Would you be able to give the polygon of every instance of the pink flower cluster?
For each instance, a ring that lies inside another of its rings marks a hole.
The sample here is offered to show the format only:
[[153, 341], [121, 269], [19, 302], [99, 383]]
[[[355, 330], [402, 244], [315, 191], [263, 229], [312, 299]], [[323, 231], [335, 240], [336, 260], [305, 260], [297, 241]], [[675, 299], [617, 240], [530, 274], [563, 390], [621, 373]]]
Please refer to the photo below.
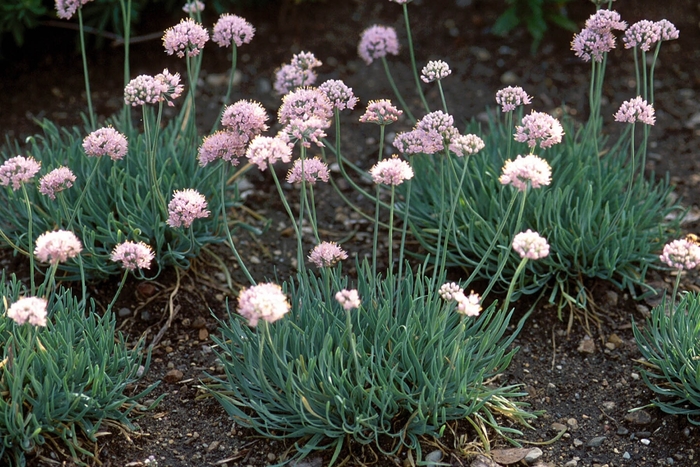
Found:
[[68, 188], [72, 187], [76, 179], [76, 177], [70, 169], [66, 167], [59, 167], [49, 172], [40, 179], [40, 185], [39, 189], [40, 193], [47, 196], [53, 200], [56, 198], [56, 193], [60, 192]]
[[184, 12], [192, 15], [197, 13], [201, 13], [205, 9], [205, 5], [202, 1], [198, 0], [194, 0], [186, 3], [182, 8]]
[[91, 0], [55, 0], [55, 5], [57, 12], [57, 17], [64, 19], [70, 19], [77, 11], [80, 8]]
[[457, 294], [463, 293], [463, 289], [459, 285], [454, 282], [449, 282], [443, 284], [439, 289], [439, 294], [443, 300], [447, 301], [451, 301], [456, 299]]
[[446, 62], [439, 60], [437, 61], [429, 61], [426, 65], [421, 72], [421, 79], [426, 83], [430, 83], [444, 78], [451, 74], [451, 70]]
[[282, 139], [259, 135], [254, 138], [249, 145], [246, 151], [246, 156], [250, 163], [257, 165], [262, 172], [267, 168], [268, 164], [273, 165], [276, 161], [281, 160], [286, 163], [291, 162], [292, 148]]
[[248, 320], [249, 326], [255, 327], [260, 319], [270, 323], [278, 320], [290, 311], [291, 307], [287, 298], [279, 285], [271, 283], [263, 283], [247, 288], [240, 292], [238, 299], [238, 313]]
[[348, 255], [343, 249], [334, 242], [323, 242], [315, 246], [308, 257], [309, 261], [311, 262], [319, 268], [330, 267], [342, 260], [347, 259]]
[[114, 262], [121, 262], [123, 268], [132, 271], [136, 269], [149, 269], [152, 262], [155, 256], [151, 247], [143, 242], [139, 242], [125, 241], [114, 248], [111, 254], [110, 259]]
[[56, 264], [60, 262], [64, 262], [71, 258], [77, 257], [82, 249], [82, 245], [80, 241], [73, 232], [61, 230], [50, 232], [45, 232], [36, 239], [34, 254], [41, 262]]
[[361, 302], [357, 289], [344, 289], [336, 293], [335, 298], [338, 303], [342, 306], [344, 310], [349, 311], [353, 309], [357, 309], [361, 307]]
[[32, 157], [15, 156], [4, 162], [0, 168], [0, 186], [12, 186], [13, 191], [17, 190], [25, 183], [29, 182], [40, 170], [41, 164]]
[[655, 22], [647, 20], [642, 20], [632, 25], [625, 33], [623, 40], [626, 48], [630, 48], [637, 47], [646, 52], [650, 50], [652, 45], [660, 41], [665, 41], [678, 39], [679, 33], [676, 27], [666, 19]]
[[375, 59], [384, 58], [387, 54], [398, 55], [399, 51], [399, 45], [397, 35], [394, 28], [380, 25], [373, 25], [366, 29], [362, 32], [360, 41], [358, 45], [358, 54], [369, 66]]
[[254, 36], [255, 28], [243, 18], [236, 15], [226, 13], [221, 15], [219, 19], [214, 25], [213, 30], [212, 40], [221, 47], [229, 47], [232, 43], [239, 47], [246, 43], [250, 43]]
[[457, 302], [457, 312], [463, 315], [471, 317], [478, 316], [482, 309], [480, 296], [472, 291], [470, 295], [466, 296], [463, 289], [457, 284], [453, 282], [442, 284], [438, 292], [444, 301], [453, 301]]
[[500, 90], [496, 94], [496, 100], [497, 104], [501, 105], [502, 112], [509, 112], [515, 110], [516, 107], [523, 105], [529, 105], [531, 102], [531, 97], [524, 91], [522, 87], [516, 86], [517, 87], [509, 86]]
[[638, 121], [648, 125], [654, 125], [655, 121], [655, 112], [653, 106], [639, 96], [637, 97], [622, 103], [620, 108], [614, 115], [615, 121], [625, 123], [634, 123]]
[[235, 103], [226, 107], [222, 115], [221, 124], [228, 129], [242, 136], [245, 144], [256, 135], [258, 135], [269, 128], [265, 122], [269, 119], [267, 113], [262, 105], [257, 102], [245, 100], [240, 100]]
[[313, 117], [317, 117], [326, 123], [323, 128], [329, 128], [333, 114], [333, 105], [325, 93], [318, 88], [310, 87], [306, 87], [297, 89], [286, 94], [282, 99], [282, 103], [278, 112], [278, 119], [281, 124], [286, 125], [296, 118], [307, 120]]
[[173, 106], [172, 100], [178, 98], [183, 92], [184, 86], [180, 84], [180, 73], [170, 74], [166, 68], [164, 71], [154, 77], [149, 75], [140, 75], [130, 81], [125, 88], [124, 93], [124, 100], [127, 105], [136, 106], [147, 104], [153, 104], [166, 101], [169, 106]]
[[659, 258], [670, 267], [678, 269], [684, 269], [688, 270], [696, 268], [700, 263], [700, 246], [693, 242], [686, 239], [677, 239], [665, 245], [662, 254]]
[[326, 136], [324, 129], [329, 126], [329, 121], [313, 116], [307, 119], [299, 118], [292, 118], [290, 122], [278, 133], [277, 138], [292, 146], [299, 141], [304, 147], [309, 148], [313, 142], [320, 147], [325, 146], [321, 140]]
[[514, 161], [507, 160], [502, 170], [502, 174], [499, 179], [500, 183], [504, 185], [511, 185], [520, 191], [524, 191], [528, 188], [528, 184], [533, 188], [538, 188], [542, 186], [549, 185], [551, 181], [551, 168], [545, 160], [535, 155], [530, 155], [524, 156], [518, 155]]
[[413, 170], [407, 162], [398, 158], [395, 154], [392, 158], [381, 160], [370, 169], [370, 173], [374, 182], [378, 184], [385, 184], [394, 186], [402, 184], [406, 180], [413, 178], [414, 174]]
[[540, 259], [548, 256], [550, 248], [546, 239], [537, 233], [529, 229], [527, 231], [517, 234], [514, 238], [512, 244], [513, 249], [523, 258], [534, 260]]
[[301, 52], [294, 55], [290, 63], [284, 65], [275, 72], [275, 82], [273, 87], [276, 92], [283, 95], [298, 87], [305, 86], [309, 86], [315, 83], [317, 76], [313, 69], [322, 65], [322, 62], [315, 57], [313, 53], [309, 52]]
[[319, 90], [325, 94], [333, 107], [334, 108], [340, 111], [346, 109], [353, 110], [358, 101], [354, 94], [351, 87], [350, 89], [342, 80], [328, 80], [319, 86]]
[[452, 139], [459, 135], [458, 131], [454, 126], [454, 119], [451, 115], [439, 110], [427, 114], [416, 123], [415, 130], [427, 134], [434, 132], [438, 133], [442, 140], [443, 146], [450, 143]]
[[186, 228], [190, 227], [193, 221], [197, 218], [206, 218], [210, 213], [207, 209], [207, 203], [205, 197], [197, 191], [193, 189], [175, 190], [172, 200], [168, 204], [169, 217], [166, 222], [171, 227], [176, 228], [181, 226]]
[[311, 159], [299, 159], [295, 160], [293, 166], [289, 171], [286, 179], [289, 184], [301, 183], [302, 179], [307, 183], [314, 184], [319, 179], [328, 183], [330, 174], [327, 164], [321, 161], [317, 156]]
[[411, 131], [397, 134], [393, 142], [394, 147], [403, 154], [410, 155], [422, 153], [425, 154], [434, 154], [444, 149], [444, 144], [442, 136], [438, 132], [434, 130], [428, 132], [415, 129]]
[[33, 326], [45, 327], [47, 323], [46, 321], [47, 313], [47, 302], [45, 299], [37, 297], [25, 297], [17, 301], [10, 306], [7, 311], [7, 317], [11, 319], [20, 326], [28, 322]]
[[365, 113], [360, 117], [359, 121], [365, 123], [373, 123], [381, 125], [387, 125], [396, 122], [403, 112], [404, 111], [399, 110], [387, 99], [381, 99], [383, 100], [370, 101], [367, 106]]
[[542, 112], [538, 112], [533, 110], [530, 114], [523, 117], [522, 122], [522, 126], [516, 126], [515, 140], [519, 142], [526, 142], [530, 148], [534, 148], [538, 142], [541, 148], [547, 148], [552, 146], [561, 142], [564, 134], [563, 128], [559, 121], [548, 114]]
[[183, 58], [185, 54], [189, 57], [193, 57], [199, 55], [205, 44], [209, 39], [209, 35], [206, 29], [192, 19], [182, 19], [180, 23], [166, 30], [162, 39], [165, 50], [170, 55], [176, 54], [178, 57]]
[[476, 154], [485, 147], [484, 141], [476, 135], [470, 134], [465, 135], [458, 135], [452, 139], [449, 145], [449, 150], [458, 157], [462, 157]]
[[615, 47], [615, 38], [613, 34], [613, 30], [625, 30], [627, 27], [627, 23], [621, 20], [619, 13], [605, 9], [601, 9], [589, 17], [585, 24], [585, 28], [579, 33], [575, 35], [571, 43], [571, 48], [575, 53], [575, 55], [581, 58], [585, 61], [593, 60], [597, 62], [601, 62], [604, 55]]
[[246, 147], [240, 136], [230, 131], [218, 131], [213, 134], [205, 137], [198, 151], [198, 159], [201, 166], [203, 167], [211, 163], [220, 158], [234, 165], [238, 165], [240, 157], [245, 154]]
[[123, 159], [126, 155], [128, 150], [128, 145], [126, 137], [111, 127], [106, 127], [94, 131], [84, 138], [82, 145], [85, 153], [88, 157], [97, 157], [108, 156], [115, 161]]

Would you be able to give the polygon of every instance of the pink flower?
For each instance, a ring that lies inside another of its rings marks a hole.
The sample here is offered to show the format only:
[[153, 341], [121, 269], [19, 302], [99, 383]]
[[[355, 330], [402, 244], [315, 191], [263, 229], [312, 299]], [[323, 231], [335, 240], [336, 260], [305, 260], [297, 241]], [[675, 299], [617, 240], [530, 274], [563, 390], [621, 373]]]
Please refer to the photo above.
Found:
[[523, 105], [529, 105], [531, 102], [531, 97], [524, 91], [522, 87], [517, 86], [515, 87], [509, 86], [500, 90], [496, 94], [496, 101], [502, 108], [503, 113], [515, 110], [516, 107]]
[[73, 186], [73, 182], [75, 182], [76, 177], [70, 169], [66, 167], [60, 167], [51, 171], [40, 179], [40, 186], [39, 191], [53, 200], [57, 197], [55, 194]]
[[210, 39], [207, 30], [190, 18], [186, 19], [182, 19], [180, 23], [166, 30], [162, 39], [165, 50], [170, 55], [175, 54], [182, 59], [186, 53], [188, 57], [193, 57], [199, 55], [205, 44]]
[[308, 257], [309, 261], [316, 265], [319, 268], [334, 266], [339, 261], [347, 259], [347, 253], [334, 242], [322, 242], [313, 249]]
[[276, 78], [273, 87], [276, 92], [280, 94], [285, 94], [298, 87], [305, 86], [309, 86], [315, 83], [317, 76], [313, 69], [322, 65], [322, 62], [315, 57], [313, 53], [307, 52], [302, 52], [292, 57], [291, 63], [284, 65], [275, 72]]
[[507, 160], [503, 168], [502, 173], [499, 179], [500, 183], [504, 185], [511, 185], [520, 191], [525, 191], [528, 186], [528, 181], [532, 188], [538, 188], [542, 186], [549, 185], [551, 181], [551, 168], [545, 160], [535, 155], [530, 155], [524, 156], [518, 155], [514, 161]]
[[370, 101], [367, 106], [365, 113], [360, 117], [359, 121], [365, 123], [375, 123], [381, 125], [387, 125], [397, 121], [399, 117], [403, 112], [392, 105], [391, 101], [383, 98], [382, 100]]
[[457, 129], [453, 126], [454, 120], [452, 116], [442, 111], [435, 111], [427, 114], [420, 120], [416, 123], [415, 130], [428, 134], [434, 131], [438, 133], [441, 136], [442, 142], [441, 146], [449, 145], [450, 141], [459, 134]]
[[184, 189], [175, 191], [172, 199], [168, 205], [169, 216], [166, 222], [171, 227], [176, 228], [182, 226], [186, 228], [190, 227], [193, 221], [197, 218], [207, 218], [210, 213], [207, 209], [207, 203], [204, 196], [194, 189]]
[[665, 245], [662, 253], [659, 257], [661, 261], [665, 263], [670, 267], [678, 269], [685, 269], [687, 270], [696, 268], [700, 263], [700, 246], [693, 242], [686, 239], [677, 239]]
[[308, 119], [294, 118], [278, 133], [277, 137], [286, 143], [292, 145], [299, 141], [304, 147], [309, 148], [313, 142], [320, 147], [325, 146], [321, 140], [327, 134], [322, 130], [328, 127], [328, 121], [314, 116]]
[[229, 131], [219, 131], [206, 137], [203, 141], [199, 149], [198, 154], [199, 163], [203, 167], [219, 158], [229, 162], [233, 165], [238, 165], [239, 161], [238, 159], [245, 154], [245, 142], [241, 136]]
[[537, 144], [539, 139], [539, 146], [544, 149], [552, 146], [561, 142], [564, 134], [563, 128], [557, 119], [543, 112], [538, 112], [533, 110], [530, 114], [523, 117], [522, 122], [523, 126], [516, 126], [515, 140], [519, 142], [526, 142], [530, 148], [534, 148]]
[[168, 106], [174, 106], [172, 101], [180, 96], [184, 90], [184, 86], [180, 82], [180, 77], [179, 73], [171, 74], [166, 67], [163, 72], [155, 76], [155, 80], [159, 81], [165, 85], [164, 89], [159, 100], [160, 101], [167, 100]]
[[240, 100], [235, 103], [226, 107], [223, 113], [221, 122], [223, 126], [241, 135], [244, 142], [247, 142], [255, 136], [267, 130], [268, 126], [264, 123], [268, 120], [268, 116], [265, 110], [261, 104], [257, 102], [244, 100]]
[[335, 298], [338, 303], [342, 306], [344, 310], [348, 311], [359, 308], [361, 305], [361, 301], [359, 297], [358, 291], [355, 289], [347, 290], [349, 289], [344, 289], [336, 293]]
[[393, 158], [381, 160], [370, 169], [370, 173], [374, 182], [378, 184], [399, 185], [405, 180], [411, 179], [415, 174], [409, 164], [405, 161], [400, 159], [395, 155], [391, 157]]
[[454, 282], [450, 282], [442, 285], [439, 290], [439, 294], [443, 300], [448, 301], [456, 300], [455, 299], [456, 294], [463, 294], [463, 289], [459, 285]]
[[123, 268], [133, 272], [136, 269], [149, 269], [152, 261], [155, 257], [151, 247], [143, 242], [139, 242], [125, 241], [114, 248], [110, 257], [113, 262], [121, 262]]
[[57, 12], [57, 17], [64, 19], [70, 19], [77, 11], [80, 8], [91, 0], [55, 0], [55, 4]]
[[426, 66], [422, 69], [421, 74], [421, 79], [426, 83], [430, 83], [444, 78], [451, 74], [451, 71], [448, 64], [443, 61], [439, 60], [437, 61], [429, 61]]
[[312, 117], [316, 117], [325, 122], [324, 128], [329, 128], [333, 114], [333, 106], [324, 92], [317, 88], [309, 87], [297, 89], [286, 94], [282, 99], [282, 104], [279, 109], [278, 114], [278, 120], [282, 125], [286, 125], [296, 118], [306, 120]]
[[601, 31], [589, 29], [583, 29], [579, 34], [575, 34], [571, 44], [571, 49], [576, 53], [574, 54], [587, 62], [592, 59], [596, 62], [602, 62], [604, 54], [615, 48], [615, 38], [610, 30], [605, 30]]
[[618, 12], [606, 9], [599, 9], [596, 13], [591, 15], [585, 23], [585, 28], [598, 32], [610, 32], [613, 30], [625, 30], [627, 27], [627, 23], [621, 20], [621, 18]]
[[675, 40], [679, 38], [679, 32], [673, 23], [665, 19], [656, 22], [658, 28], [660, 32], [660, 40], [662, 41]]
[[37, 258], [42, 262], [53, 264], [66, 261], [77, 256], [82, 249], [82, 245], [80, 241], [73, 232], [61, 230], [50, 232], [45, 232], [36, 239], [34, 253]]
[[85, 152], [88, 157], [101, 157], [107, 155], [114, 161], [123, 159], [127, 153], [128, 149], [127, 137], [110, 127], [106, 127], [94, 131], [84, 138], [82, 146]]
[[352, 90], [340, 80], [328, 80], [318, 87], [327, 97], [333, 107], [341, 111], [346, 109], [353, 110], [358, 100], [354, 95]]
[[41, 164], [32, 157], [15, 156], [4, 162], [0, 168], [0, 186], [9, 186], [11, 183], [13, 191], [18, 190], [22, 184], [30, 181], [40, 170]]
[[281, 160], [286, 163], [290, 162], [292, 153], [292, 148], [284, 141], [278, 138], [263, 136], [258, 135], [250, 143], [246, 151], [246, 156], [250, 162], [257, 165], [262, 172], [267, 168], [268, 164], [273, 165], [276, 161]]
[[647, 103], [647, 101], [638, 96], [637, 97], [622, 103], [620, 109], [614, 114], [615, 121], [625, 123], [634, 123], [638, 121], [650, 125], [654, 125], [655, 121], [655, 114], [653, 106]]
[[449, 145], [449, 149], [458, 157], [462, 157], [475, 154], [485, 147], [485, 144], [481, 138], [472, 134], [466, 135], [458, 135], [452, 139]]
[[481, 297], [472, 291], [470, 295], [466, 296], [463, 292], [459, 292], [455, 294], [454, 299], [457, 303], [457, 312], [463, 315], [470, 317], [474, 317], [478, 316], [482, 308], [480, 304]]
[[260, 319], [265, 321], [271, 323], [281, 318], [290, 311], [291, 307], [287, 298], [279, 285], [271, 283], [265, 283], [250, 287], [241, 291], [238, 298], [238, 313], [248, 320], [249, 326], [255, 327]]
[[226, 13], [221, 15], [219, 19], [214, 25], [213, 30], [212, 40], [217, 43], [220, 47], [229, 47], [233, 42], [238, 48], [245, 43], [250, 43], [255, 34], [255, 29], [248, 21], [239, 16]]
[[180, 96], [185, 86], [179, 84], [180, 76], [178, 73], [170, 74], [166, 68], [164, 71], [154, 77], [147, 75], [140, 75], [130, 81], [125, 88], [124, 93], [125, 103], [134, 107], [146, 104], [155, 104], [166, 100], [169, 106], [173, 106], [172, 100]]
[[443, 137], [435, 130], [431, 130], [427, 132], [422, 130], [415, 129], [411, 131], [397, 134], [393, 142], [393, 146], [403, 154], [410, 155], [422, 153], [425, 154], [434, 154], [444, 149]]
[[385, 57], [387, 54], [398, 55], [399, 51], [399, 45], [395, 28], [378, 25], [373, 25], [366, 29], [362, 32], [360, 41], [358, 45], [358, 55], [369, 65], [376, 59]]
[[643, 51], [648, 52], [653, 44], [661, 40], [661, 36], [662, 32], [659, 24], [648, 20], [642, 20], [631, 25], [626, 31], [623, 40], [626, 49], [627, 48], [639, 47]]
[[512, 244], [513, 249], [523, 258], [534, 260], [543, 258], [549, 255], [549, 246], [546, 239], [540, 236], [539, 234], [528, 229], [526, 232], [521, 232], [514, 237]]
[[319, 179], [325, 182], [329, 182], [329, 171], [328, 166], [317, 157], [303, 160], [299, 159], [295, 160], [293, 166], [289, 171], [286, 179], [288, 183], [292, 184], [297, 183], [301, 183], [302, 179], [302, 163], [303, 165], [303, 178], [307, 183], [314, 184]]
[[198, 0], [194, 0], [186, 3], [182, 8], [185, 13], [192, 14], [200, 13], [205, 10], [205, 5], [202, 1]]
[[45, 299], [36, 297], [25, 297], [12, 304], [7, 311], [7, 317], [11, 319], [20, 326], [28, 322], [34, 326], [46, 327], [47, 307], [47, 302]]

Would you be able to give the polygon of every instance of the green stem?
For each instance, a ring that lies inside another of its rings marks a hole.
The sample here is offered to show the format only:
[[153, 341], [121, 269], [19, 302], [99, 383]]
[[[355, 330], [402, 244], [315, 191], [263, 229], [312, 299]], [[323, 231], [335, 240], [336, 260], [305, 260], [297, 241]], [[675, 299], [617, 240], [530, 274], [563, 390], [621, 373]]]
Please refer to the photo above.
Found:
[[386, 57], [381, 58], [383, 64], [384, 70], [390, 85], [397, 99], [404, 110], [407, 116], [411, 121], [413, 123], [417, 122], [407, 105], [399, 91], [394, 81], [390, 71]]
[[407, 35], [411, 64], [415, 82], [417, 91], [426, 111], [426, 112], [430, 112], [430, 109], [425, 98], [422, 88], [417, 69], [413, 45], [408, 13], [407, 3], [403, 3], [403, 10]]
[[[373, 237], [372, 269], [374, 277], [376, 277], [377, 271], [376, 262], [377, 264], [378, 248], [378, 236], [379, 226], [380, 188], [381, 188], [378, 183], [375, 187], [375, 217]], [[379, 148], [378, 161], [383, 160], [383, 145], [384, 141], [385, 125], [380, 125], [380, 133]]]
[[78, 200], [74, 206], [74, 208], [70, 218], [69, 219], [65, 230], [70, 230], [76, 215], [80, 210], [81, 205], [93, 179], [97, 171], [103, 157], [99, 157], [95, 163], [91, 172], [80, 195]]
[[234, 79], [237, 63], [237, 48], [236, 44], [232, 41], [232, 63], [230, 75], [228, 82], [227, 92], [224, 98], [221, 110], [212, 128], [211, 133], [213, 133], [217, 131], [219, 127], [223, 113], [226, 107], [229, 103], [229, 101], [233, 85]]
[[387, 275], [391, 276], [393, 272], [393, 222], [394, 212], [395, 190], [396, 186], [392, 184], [391, 189], [391, 203], [389, 221], [388, 249], [388, 271]]
[[83, 65], [84, 77], [90, 122], [92, 130], [96, 129], [96, 123], [95, 116], [92, 104], [88, 67], [87, 61], [83, 27], [82, 8], [78, 8], [79, 29], [79, 33], [81, 48], [81, 52]]
[[660, 50], [661, 42], [662, 41], [658, 41], [655, 50], [651, 66], [650, 73], [650, 97], [649, 104], [654, 105], [654, 73], [658, 55]]
[[[221, 179], [220, 183], [221, 189], [221, 195], [222, 217], [229, 245], [241, 269], [246, 277], [252, 285], [256, 285], [256, 282], [251, 275], [236, 248], [228, 224], [226, 208], [226, 190], [227, 170], [225, 170], [225, 166], [220, 167]], [[222, 161], [220, 165], [225, 165], [226, 161]]]
[[297, 226], [296, 220], [288, 203], [285, 196], [278, 178], [272, 165], [268, 161], [268, 167], [271, 172], [281, 201], [290, 219], [297, 238], [297, 260], [298, 264], [297, 266], [298, 270], [302, 270], [305, 268], [304, 263], [302, 237], [300, 229], [300, 226]]
[[125, 270], [121, 280], [118, 288], [113, 298], [108, 306], [106, 310], [106, 313], [110, 313], [111, 310], [116, 302], [125, 284], [128, 275], [129, 269]]
[[512, 279], [502, 307], [500, 311], [506, 312], [510, 302], [511, 297], [514, 291], [515, 284], [518, 277], [523, 271], [528, 260], [528, 259], [523, 257], [517, 268]]
[[642, 50], [642, 65], [643, 77], [642, 81], [643, 85], [643, 99], [648, 101], [649, 100], [648, 93], [647, 70], [647, 68], [646, 51]]
[[449, 114], [447, 105], [442, 86], [441, 85], [441, 80], [437, 80], [437, 83], [442, 103], [444, 112], [447, 114]]
[[30, 268], [31, 294], [35, 295], [36, 291], [35, 284], [35, 273], [34, 256], [32, 247], [33, 241], [33, 218], [30, 200], [24, 183], [22, 183], [21, 186], [27, 209], [28, 221], [27, 241], [28, 247], [27, 251], [29, 256]]

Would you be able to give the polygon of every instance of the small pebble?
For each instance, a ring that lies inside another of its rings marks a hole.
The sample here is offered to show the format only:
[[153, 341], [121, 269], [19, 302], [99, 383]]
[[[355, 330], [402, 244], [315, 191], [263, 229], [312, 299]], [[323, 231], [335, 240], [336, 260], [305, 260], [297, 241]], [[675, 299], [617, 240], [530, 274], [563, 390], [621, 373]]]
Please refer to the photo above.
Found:
[[587, 444], [588, 447], [598, 447], [602, 445], [606, 438], [605, 436], [598, 436], [600, 437], [595, 437], [589, 440]]
[[640, 439], [640, 442], [645, 445], [649, 445], [650, 444], [650, 440], [646, 438], [642, 438], [644, 439]]
[[625, 452], [622, 457], [623, 457], [623, 459], [629, 460], [631, 457], [629, 453], [627, 452]]

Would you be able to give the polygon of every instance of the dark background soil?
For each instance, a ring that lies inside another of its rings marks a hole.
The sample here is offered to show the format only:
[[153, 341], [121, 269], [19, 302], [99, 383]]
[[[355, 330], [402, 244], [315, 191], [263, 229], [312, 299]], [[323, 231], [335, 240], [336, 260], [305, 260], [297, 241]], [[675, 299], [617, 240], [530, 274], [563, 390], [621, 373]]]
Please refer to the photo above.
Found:
[[[540, 304], [516, 341], [521, 348], [501, 383], [523, 383], [532, 410], [545, 412], [522, 437], [534, 443], [550, 440], [563, 425], [568, 431], [559, 441], [538, 447], [544, 452], [539, 463], [551, 466], [698, 466], [700, 453], [700, 431], [685, 420], [650, 409], [631, 415], [628, 410], [646, 405], [652, 396], [640, 378], [630, 317], [640, 323], [655, 302], [635, 302], [625, 293], [600, 282], [589, 284], [597, 308], [588, 311], [600, 318], [600, 325], [585, 326], [582, 312], [576, 312], [569, 332], [568, 310], [560, 321], [554, 308]], [[171, 295], [175, 320], [153, 352], [153, 364], [145, 382], [163, 380], [153, 396], [168, 394], [160, 406], [137, 421], [141, 431], [136, 434], [114, 432], [101, 440], [100, 460], [107, 466], [138, 466], [151, 454], [164, 466], [261, 466], [278, 462], [290, 445], [263, 439], [233, 424], [220, 407], [198, 388], [205, 374], [221, 372], [210, 348], [216, 324], [209, 311], [223, 317], [226, 297], [235, 297], [221, 272], [206, 254], [186, 274], [170, 271], [149, 284], [130, 283], [120, 299], [119, 326], [134, 339], [144, 333], [150, 340], [161, 328], [170, 313]], [[529, 54], [530, 39], [521, 28], [506, 38], [493, 37], [488, 30], [503, 9], [503, 1], [422, 0], [408, 5], [419, 65], [433, 58], [448, 61], [454, 73], [443, 83], [450, 108], [457, 122], [483, 118], [485, 107], [494, 105], [494, 92], [506, 85], [522, 85], [534, 98], [532, 109], [563, 112], [583, 119], [586, 114], [589, 66], [575, 58], [569, 48], [572, 33], [552, 29], [535, 56]], [[374, 22], [396, 26], [403, 47], [400, 57], [390, 59], [395, 79], [414, 109], [420, 108], [413, 91], [400, 6], [388, 1], [330, 1], [298, 5], [270, 3], [264, 8], [237, 11], [258, 29], [252, 43], [239, 48], [240, 81], [232, 99], [258, 99], [273, 117], [281, 100], [270, 92], [274, 69], [301, 50], [312, 51], [323, 62], [318, 83], [330, 78], [344, 79], [361, 100], [356, 110], [343, 116], [345, 152], [368, 169], [377, 151], [376, 128], [355, 123], [369, 99], [394, 98], [379, 63], [367, 67], [356, 55], [359, 33]], [[626, 21], [670, 19], [681, 32], [680, 39], [663, 45], [656, 77], [657, 123], [651, 131], [651, 155], [646, 169], [663, 177], [667, 172], [694, 220], [700, 187], [697, 163], [700, 116], [700, 3], [688, 0], [625, 0], [614, 5]], [[78, 124], [85, 105], [83, 78], [75, 31], [44, 27], [34, 31], [23, 48], [5, 47], [0, 82], [0, 130], [8, 139], [23, 139], [39, 130], [34, 118], [49, 118], [63, 125]], [[246, 207], [274, 221], [261, 238], [243, 235], [237, 238], [256, 277], [272, 277], [276, 271], [283, 280], [291, 272], [287, 229], [268, 175], [250, 172]], [[100, 115], [107, 116], [122, 107], [122, 49], [109, 47], [89, 51], [94, 103]], [[218, 111], [229, 65], [228, 52], [211, 43], [205, 48], [198, 123], [208, 130]], [[372, 226], [356, 218], [329, 189], [319, 212], [324, 228], [339, 238], [355, 232], [344, 247], [356, 254], [367, 253]], [[612, 115], [622, 101], [633, 97], [635, 83], [632, 53], [618, 47], [609, 58], [603, 113], [607, 128], [613, 128]], [[452, 465], [480, 465], [469, 456], [481, 449], [469, 425], [456, 423], [439, 443], [426, 440], [425, 452], [441, 449], [444, 461]], [[158, 39], [133, 45], [132, 75], [155, 74], [165, 67], [185, 74], [184, 63], [165, 54]], [[405, 454], [397, 459], [376, 458], [356, 445], [343, 453], [347, 465], [403, 465]], [[151, 10], [137, 28], [137, 35], [162, 30], [180, 20]], [[571, 1], [568, 15], [581, 26], [594, 7], [586, 0]], [[245, 283], [227, 249], [213, 246], [212, 251], [228, 264], [234, 285]], [[46, 450], [29, 465], [58, 465], [61, 456]], [[92, 294], [109, 298], [117, 283], [93, 284]], [[656, 272], [649, 279], [656, 288], [663, 288], [672, 278]], [[17, 272], [22, 265], [6, 255], [0, 264], [8, 272]], [[430, 104], [438, 107], [437, 87], [425, 86]], [[685, 289], [698, 290], [697, 276], [693, 273], [684, 279]], [[326, 466], [322, 453], [304, 465]], [[406, 121], [389, 128], [393, 132], [409, 129]], [[698, 224], [689, 221], [683, 228], [693, 232]], [[519, 318], [529, 305], [517, 303]], [[509, 447], [494, 438], [492, 448]], [[205, 15], [205, 25], [210, 26], [216, 18]], [[263, 223], [240, 212], [241, 219]]]

